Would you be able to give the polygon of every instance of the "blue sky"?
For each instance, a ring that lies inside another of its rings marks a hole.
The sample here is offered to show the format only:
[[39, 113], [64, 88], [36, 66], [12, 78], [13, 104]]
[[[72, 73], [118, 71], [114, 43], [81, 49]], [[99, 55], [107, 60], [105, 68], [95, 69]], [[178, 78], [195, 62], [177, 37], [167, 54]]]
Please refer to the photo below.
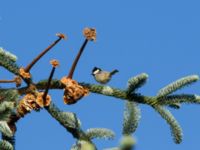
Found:
[[[91, 83], [96, 83], [90, 74], [93, 67], [97, 66], [107, 70], [118, 69], [119, 73], [115, 75], [109, 85], [120, 88], [126, 88], [128, 78], [143, 72], [149, 74], [149, 79], [146, 85], [139, 90], [142, 94], [151, 96], [155, 95], [160, 88], [173, 81], [184, 76], [200, 73], [199, 51], [200, 49], [200, 11], [199, 7], [200, 3], [198, 0], [170, 0], [166, 1], [154, 0], [112, 0], [108, 1], [104, 0], [99, 1], [89, 0], [80, 1], [76, 0], [72, 1], [66, 0], [36, 0], [32, 1], [20, 0], [16, 1], [6, 0], [7, 1], [0, 0], [0, 46], [10, 51], [18, 56], [18, 64], [25, 67], [32, 59], [56, 38], [55, 33], [60, 32], [65, 33], [68, 37], [67, 41], [63, 41], [44, 57], [31, 71], [34, 77], [34, 81], [47, 78], [51, 68], [49, 61], [53, 58], [58, 59], [62, 65], [56, 70], [55, 78], [60, 78], [67, 74], [74, 58], [78, 50], [84, 39], [82, 35], [82, 29], [85, 27], [95, 27], [97, 31], [97, 41], [94, 43], [89, 43], [79, 63], [76, 71], [74, 77], [77, 81], [83, 81]], [[173, 143], [169, 127], [161, 117], [151, 108], [147, 106], [140, 105], [142, 113], [142, 118], [138, 128], [134, 136], [137, 138], [137, 150], [176, 150], [199, 149], [200, 129], [200, 122], [198, 118], [200, 111], [200, 107], [196, 105], [185, 105], [179, 110], [171, 110], [183, 128], [184, 134], [183, 142], [179, 145]], [[99, 149], [116, 146], [121, 136], [124, 102], [117, 99], [100, 95], [92, 94], [79, 102], [75, 105], [68, 106], [63, 104], [62, 95], [62, 91], [55, 90], [50, 92], [55, 103], [64, 110], [75, 112], [82, 121], [82, 127], [86, 129], [94, 127], [103, 127], [113, 129], [117, 135], [114, 141], [94, 140]], [[65, 131], [48, 113], [43, 110], [39, 113], [33, 112], [18, 123], [18, 129], [16, 137], [16, 150], [42, 150], [46, 149], [51, 150], [59, 149], [60, 150], [69, 149], [75, 141], [70, 134]], [[200, 82], [181, 90], [180, 93], [200, 94]], [[12, 78], [14, 76], [0, 67], [0, 79]]]

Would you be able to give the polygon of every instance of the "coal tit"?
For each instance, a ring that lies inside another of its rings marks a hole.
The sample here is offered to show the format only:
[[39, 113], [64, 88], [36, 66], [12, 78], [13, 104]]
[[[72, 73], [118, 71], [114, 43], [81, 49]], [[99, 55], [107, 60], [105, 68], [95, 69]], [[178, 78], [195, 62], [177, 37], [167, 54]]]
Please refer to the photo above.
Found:
[[94, 67], [92, 71], [92, 74], [97, 82], [102, 83], [100, 84], [105, 84], [109, 82], [112, 76], [113, 75], [118, 72], [120, 71], [116, 70], [116, 69], [110, 72], [106, 71], [104, 71], [101, 69], [97, 67]]

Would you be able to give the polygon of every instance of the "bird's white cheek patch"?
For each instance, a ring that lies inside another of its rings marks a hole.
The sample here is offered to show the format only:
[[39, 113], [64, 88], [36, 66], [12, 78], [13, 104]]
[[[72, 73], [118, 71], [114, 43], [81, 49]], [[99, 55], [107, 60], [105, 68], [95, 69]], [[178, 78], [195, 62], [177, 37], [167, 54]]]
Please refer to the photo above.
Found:
[[100, 72], [99, 70], [96, 70], [92, 73], [95, 74], [96, 74]]

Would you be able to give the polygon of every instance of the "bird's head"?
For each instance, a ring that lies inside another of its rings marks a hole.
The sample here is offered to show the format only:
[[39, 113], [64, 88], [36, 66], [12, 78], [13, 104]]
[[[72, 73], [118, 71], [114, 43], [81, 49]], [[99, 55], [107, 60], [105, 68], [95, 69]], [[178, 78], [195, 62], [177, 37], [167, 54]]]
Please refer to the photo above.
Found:
[[94, 67], [92, 71], [92, 74], [93, 76], [97, 74], [101, 71], [101, 69], [97, 67]]

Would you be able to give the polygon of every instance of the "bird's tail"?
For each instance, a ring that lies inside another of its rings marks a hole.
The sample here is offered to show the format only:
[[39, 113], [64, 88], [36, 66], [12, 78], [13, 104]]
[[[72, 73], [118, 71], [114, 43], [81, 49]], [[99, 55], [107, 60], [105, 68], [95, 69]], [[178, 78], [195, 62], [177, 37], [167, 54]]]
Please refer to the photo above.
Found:
[[116, 69], [114, 70], [109, 74], [113, 75], [118, 72], [120, 72]]

